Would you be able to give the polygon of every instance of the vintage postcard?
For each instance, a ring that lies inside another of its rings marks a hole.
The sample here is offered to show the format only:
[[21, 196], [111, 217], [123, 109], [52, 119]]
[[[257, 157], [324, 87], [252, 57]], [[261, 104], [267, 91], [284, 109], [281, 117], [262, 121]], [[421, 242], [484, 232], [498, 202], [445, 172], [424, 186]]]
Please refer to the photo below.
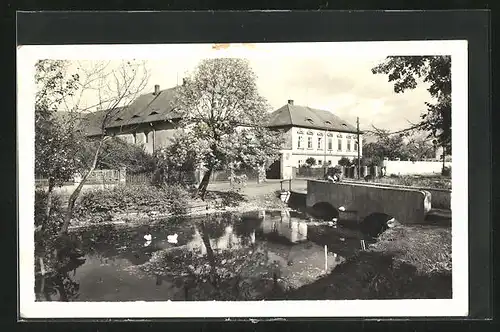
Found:
[[145, 45], [75, 45], [19, 46], [18, 56], [19, 273], [20, 318], [34, 318], [343, 317], [466, 316], [468, 311], [468, 176], [467, 41], [441, 41]]

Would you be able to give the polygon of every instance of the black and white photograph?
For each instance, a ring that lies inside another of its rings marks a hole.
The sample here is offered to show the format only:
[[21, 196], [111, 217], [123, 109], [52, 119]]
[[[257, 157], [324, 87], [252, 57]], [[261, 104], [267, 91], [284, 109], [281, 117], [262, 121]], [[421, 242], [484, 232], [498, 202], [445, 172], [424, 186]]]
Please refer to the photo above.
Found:
[[23, 46], [18, 49], [18, 100], [19, 170], [19, 215], [20, 311], [24, 318], [77, 317], [169, 317], [410, 316], [455, 316], [467, 314], [468, 279], [467, 227], [467, 41], [447, 41], [108, 45]]

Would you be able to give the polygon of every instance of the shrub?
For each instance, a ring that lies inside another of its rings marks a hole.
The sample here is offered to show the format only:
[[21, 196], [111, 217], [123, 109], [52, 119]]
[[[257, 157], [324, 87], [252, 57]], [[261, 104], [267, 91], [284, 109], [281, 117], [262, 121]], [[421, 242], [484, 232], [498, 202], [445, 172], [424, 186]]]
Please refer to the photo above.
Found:
[[441, 171], [442, 176], [451, 176], [451, 166], [444, 166], [442, 169], [442, 173]]
[[44, 224], [44, 237], [49, 236], [55, 236], [59, 230], [63, 223], [64, 217], [64, 212], [61, 197], [53, 192], [52, 196], [52, 200], [51, 209], [49, 217], [49, 220], [45, 220], [47, 194], [45, 190], [35, 190], [35, 227], [39, 226]]
[[107, 221], [112, 219], [113, 215], [121, 213], [134, 211], [146, 213], [154, 211], [161, 213], [170, 213], [176, 215], [181, 214], [185, 212], [188, 199], [188, 194], [186, 190], [179, 186], [168, 186], [158, 187], [140, 185], [142, 186], [119, 186], [112, 189], [94, 190], [83, 193], [80, 201], [75, 210], [75, 216], [80, 217], [87, 217], [90, 215], [94, 221]]
[[351, 160], [350, 162], [349, 158], [343, 157], [338, 161], [338, 165], [346, 167], [350, 167], [351, 165]]
[[312, 157], [310, 157], [306, 159], [305, 162], [308, 166], [312, 166], [316, 165], [316, 159]]

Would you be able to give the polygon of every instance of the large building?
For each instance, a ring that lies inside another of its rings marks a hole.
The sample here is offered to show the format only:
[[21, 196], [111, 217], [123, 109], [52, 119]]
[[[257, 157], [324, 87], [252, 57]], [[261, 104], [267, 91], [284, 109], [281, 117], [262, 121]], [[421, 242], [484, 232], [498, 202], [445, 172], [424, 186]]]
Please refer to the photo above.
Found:
[[[130, 143], [139, 144], [143, 144], [146, 151], [151, 153], [161, 147], [168, 145], [171, 139], [177, 130], [177, 125], [180, 119], [180, 115], [175, 111], [174, 104], [174, 99], [176, 87], [164, 90], [160, 90], [159, 85], [156, 85], [154, 91], [150, 93], [142, 94], [126, 107], [118, 110], [106, 121], [105, 131], [107, 135], [120, 137]], [[110, 111], [104, 110], [90, 113], [83, 119], [83, 127], [87, 136], [98, 136], [102, 134], [101, 128], [104, 117]]]
[[286, 137], [286, 142], [281, 152], [281, 157], [272, 165], [269, 174], [279, 174], [279, 178], [293, 178], [293, 169], [305, 164], [308, 158], [314, 158], [319, 166], [337, 165], [338, 161], [343, 157], [351, 159], [358, 156], [358, 147], [361, 156], [362, 148], [357, 141], [357, 128], [330, 112], [293, 104], [293, 100], [289, 100], [288, 103], [271, 114], [269, 127], [283, 130]]
[[[358, 146], [356, 136], [356, 128], [346, 122], [330, 112], [302, 106], [294, 105], [291, 99], [287, 104], [272, 113], [270, 119], [269, 128], [284, 131], [286, 138], [286, 142], [283, 147], [280, 158], [271, 166], [270, 177], [275, 178], [291, 178], [293, 173], [293, 167], [298, 167], [306, 162], [307, 158], [312, 157], [316, 159], [318, 165], [336, 165], [341, 157], [356, 158]], [[176, 87], [163, 90], [156, 84], [154, 91], [141, 95], [125, 108], [120, 110], [106, 122], [106, 135], [118, 136], [131, 143], [143, 144], [146, 150], [151, 153], [161, 147], [168, 145], [170, 140], [178, 129], [177, 125], [181, 119], [180, 114], [176, 112], [174, 102]], [[97, 136], [102, 134], [101, 128], [106, 111], [97, 111], [87, 115], [84, 119], [83, 128], [88, 136]]]

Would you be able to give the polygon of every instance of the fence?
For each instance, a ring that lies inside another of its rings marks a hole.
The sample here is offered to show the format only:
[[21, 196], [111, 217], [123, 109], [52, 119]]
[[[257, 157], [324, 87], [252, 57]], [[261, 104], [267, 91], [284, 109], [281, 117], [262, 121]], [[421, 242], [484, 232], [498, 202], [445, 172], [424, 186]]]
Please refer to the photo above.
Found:
[[153, 177], [153, 173], [151, 172], [149, 173], [131, 174], [127, 173], [125, 183], [128, 185], [139, 185], [150, 184], [152, 181]]
[[[116, 184], [125, 180], [126, 173], [125, 169], [119, 170], [104, 169], [102, 170], [95, 170], [89, 175], [87, 179], [86, 184]], [[75, 182], [80, 182], [81, 177], [77, 176], [75, 178]]]
[[[213, 172], [211, 177], [210, 182], [223, 182], [230, 181], [231, 174], [231, 170], [218, 170], [220, 171], [215, 171]], [[234, 171], [234, 175], [238, 176], [245, 175], [246, 175], [247, 179], [247, 181], [257, 181], [259, 177], [259, 174], [257, 170], [249, 169], [251, 170], [238, 170]]]

